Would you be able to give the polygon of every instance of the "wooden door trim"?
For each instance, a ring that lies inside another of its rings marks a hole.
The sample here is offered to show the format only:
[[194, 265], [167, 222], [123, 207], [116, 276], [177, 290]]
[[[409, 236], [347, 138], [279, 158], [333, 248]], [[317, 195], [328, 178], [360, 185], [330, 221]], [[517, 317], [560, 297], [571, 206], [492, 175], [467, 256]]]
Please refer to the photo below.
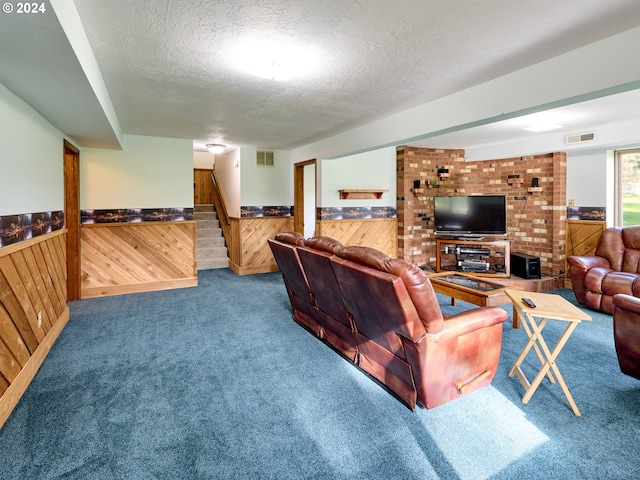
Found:
[[294, 231], [304, 235], [304, 167], [311, 165], [316, 165], [316, 159], [305, 160], [294, 164]]
[[67, 301], [72, 301], [80, 299], [81, 279], [81, 266], [80, 255], [81, 251], [80, 238], [80, 230], [79, 159], [80, 154], [78, 149], [66, 140], [64, 140], [63, 147], [64, 171], [64, 211], [65, 225], [67, 230], [66, 245], [67, 280]]

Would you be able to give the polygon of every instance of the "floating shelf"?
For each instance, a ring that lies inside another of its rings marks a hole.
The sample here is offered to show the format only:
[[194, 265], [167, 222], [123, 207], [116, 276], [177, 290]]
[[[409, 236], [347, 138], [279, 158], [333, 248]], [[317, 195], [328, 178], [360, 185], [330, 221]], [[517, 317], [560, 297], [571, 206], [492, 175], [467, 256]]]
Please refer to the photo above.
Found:
[[340, 199], [380, 199], [384, 193], [390, 191], [385, 189], [343, 189], [339, 191]]

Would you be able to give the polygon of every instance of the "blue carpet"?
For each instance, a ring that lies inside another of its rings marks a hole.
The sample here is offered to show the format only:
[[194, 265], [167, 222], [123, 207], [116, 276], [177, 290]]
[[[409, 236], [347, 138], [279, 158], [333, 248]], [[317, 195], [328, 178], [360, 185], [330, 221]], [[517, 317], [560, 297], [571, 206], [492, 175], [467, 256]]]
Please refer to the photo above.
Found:
[[[280, 273], [240, 277], [225, 269], [200, 272], [199, 287], [72, 302], [71, 318], [30, 387], [0, 433], [0, 479], [325, 479], [512, 479], [537, 478], [624, 479], [640, 477], [640, 382], [620, 373], [613, 344], [611, 316], [589, 311], [594, 321], [581, 323], [556, 361], [583, 416], [573, 414], [559, 386], [544, 381], [527, 406], [521, 403], [522, 385], [506, 375], [526, 341], [526, 333], [505, 323], [502, 357], [492, 386], [434, 409], [410, 411], [377, 384], [292, 321], [290, 308]], [[462, 302], [451, 308], [448, 298], [439, 298], [446, 314], [473, 307]], [[540, 366], [532, 354], [523, 367], [531, 379]], [[550, 321], [545, 338], [557, 338], [564, 324]], [[575, 303], [571, 290], [559, 290], [560, 294]]]

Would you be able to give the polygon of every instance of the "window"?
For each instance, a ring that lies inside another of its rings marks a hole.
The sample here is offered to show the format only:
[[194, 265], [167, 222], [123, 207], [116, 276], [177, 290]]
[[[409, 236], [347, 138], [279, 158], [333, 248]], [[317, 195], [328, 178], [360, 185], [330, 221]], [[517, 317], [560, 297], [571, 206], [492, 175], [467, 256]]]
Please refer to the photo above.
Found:
[[615, 151], [616, 181], [616, 225], [621, 226], [640, 225], [640, 149]]

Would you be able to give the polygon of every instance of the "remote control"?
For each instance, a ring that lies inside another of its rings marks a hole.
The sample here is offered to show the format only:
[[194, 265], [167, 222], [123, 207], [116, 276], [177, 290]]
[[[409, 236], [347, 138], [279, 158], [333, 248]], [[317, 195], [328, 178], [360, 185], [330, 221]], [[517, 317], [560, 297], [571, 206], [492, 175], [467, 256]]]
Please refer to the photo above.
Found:
[[527, 305], [528, 307], [532, 308], [536, 308], [536, 304], [529, 298], [522, 298], [523, 303]]

